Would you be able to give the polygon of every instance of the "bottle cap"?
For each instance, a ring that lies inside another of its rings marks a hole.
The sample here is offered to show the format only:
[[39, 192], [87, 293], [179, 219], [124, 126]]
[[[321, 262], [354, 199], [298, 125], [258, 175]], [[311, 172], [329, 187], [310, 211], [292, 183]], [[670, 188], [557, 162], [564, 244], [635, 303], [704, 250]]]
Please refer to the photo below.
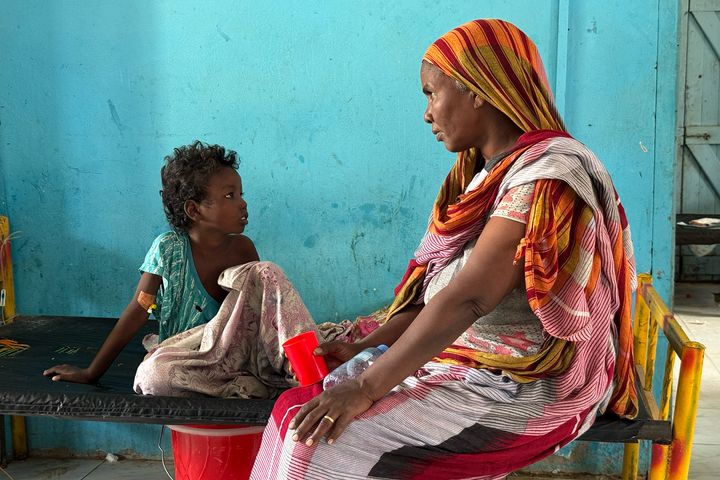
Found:
[[381, 344], [377, 346], [377, 347], [380, 351], [384, 353], [385, 352], [388, 350], [388, 346], [384, 344]]

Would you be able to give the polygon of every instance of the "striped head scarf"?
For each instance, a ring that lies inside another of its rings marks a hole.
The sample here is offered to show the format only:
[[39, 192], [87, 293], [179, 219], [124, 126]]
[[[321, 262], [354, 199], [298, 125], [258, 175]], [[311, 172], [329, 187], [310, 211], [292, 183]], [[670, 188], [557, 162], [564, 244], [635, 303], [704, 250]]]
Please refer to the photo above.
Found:
[[[512, 150], [472, 192], [464, 193], [476, 170], [476, 164], [483, 161], [475, 148], [461, 152], [438, 193], [426, 234], [395, 292], [396, 296], [388, 311], [388, 319], [408, 305], [421, 298], [429, 280], [455, 257], [469, 239], [480, 234], [505, 176], [517, 160], [526, 166], [540, 158], [546, 147], [534, 148], [562, 137], [569, 137], [555, 106], [539, 53], [531, 40], [515, 26], [505, 21], [492, 19], [471, 21], [445, 34], [430, 46], [423, 59], [483, 98], [513, 121], [524, 133]], [[517, 260], [524, 258], [529, 304], [553, 335], [537, 355], [520, 359], [449, 347], [436, 359], [505, 371], [517, 381], [524, 382], [557, 375], [567, 370], [578, 353], [575, 341], [585, 341], [585, 334], [560, 331], [574, 328], [570, 324], [550, 327], [557, 319], [552, 310], [556, 307], [550, 299], [564, 297], [567, 287], [580, 288], [591, 303], [606, 295], [596, 288], [599, 275], [609, 275], [620, 299], [614, 325], [618, 334], [618, 351], [615, 375], [617, 384], [610, 406], [619, 415], [633, 417], [637, 411], [637, 401], [632, 368], [632, 337], [629, 300], [634, 274], [631, 255], [622, 243], [625, 233], [629, 237], [625, 216], [619, 201], [606, 202], [605, 208], [614, 209], [616, 219], [608, 228], [614, 233], [612, 244], [613, 259], [603, 258], [582, 267], [592, 269], [591, 281], [585, 286], [573, 284], [573, 272], [579, 267], [572, 262], [558, 263], [558, 251], [569, 258], [578, 258], [577, 242], [566, 239], [539, 253], [526, 246], [539, 245], [559, 225], [573, 223], [575, 231], [584, 231], [594, 224], [585, 203], [571, 201], [575, 194], [567, 184], [549, 196], [569, 206], [562, 214], [554, 210], [547, 193], [554, 186], [547, 176], [536, 181], [534, 205]], [[605, 187], [614, 192], [608, 176]], [[616, 266], [631, 265], [614, 270], [611, 262]], [[553, 281], [545, 281], [549, 273]]]
[[[532, 135], [537, 139], [544, 137], [566, 134], [565, 126], [556, 108], [540, 55], [535, 45], [527, 35], [511, 23], [496, 19], [479, 19], [467, 23], [448, 32], [433, 43], [423, 57], [423, 61], [432, 64], [449, 77], [458, 81], [508, 117], [524, 132], [545, 132]], [[482, 160], [477, 149], [472, 148], [458, 154], [458, 158], [439, 192], [434, 211], [434, 217], [438, 220], [445, 217], [443, 209], [464, 192], [475, 173], [477, 162]], [[445, 232], [447, 226], [434, 221], [433, 227]], [[516, 148], [517, 157], [521, 152], [522, 148]]]
[[450, 31], [434, 42], [425, 53], [423, 60], [438, 67], [444, 74], [458, 81], [505, 114], [524, 132], [539, 130], [565, 131], [564, 124], [556, 109], [540, 55], [535, 45], [525, 33], [509, 22], [496, 19], [481, 19], [469, 22]]
[[[539, 52], [527, 35], [511, 23], [496, 19], [477, 19], [451, 30], [434, 42], [427, 50], [422, 60], [436, 66], [447, 76], [458, 81], [511, 119], [525, 134], [521, 140], [510, 155], [496, 167], [483, 188], [458, 201], [477, 171], [476, 164], [483, 161], [475, 147], [461, 152], [442, 185], [435, 202], [428, 232], [423, 243], [434, 243], [440, 245], [459, 239], [467, 240], [471, 236], [477, 236], [484, 225], [476, 225], [471, 232], [467, 230], [490, 206], [505, 172], [514, 161], [532, 144], [553, 136], [567, 136], [564, 125], [556, 109]], [[438, 272], [451, 258], [447, 255], [439, 261], [424, 262], [419, 250], [395, 292], [396, 298], [390, 310], [391, 315], [403, 308], [411, 299], [419, 296], [435, 272], [431, 269], [426, 276], [427, 264]]]

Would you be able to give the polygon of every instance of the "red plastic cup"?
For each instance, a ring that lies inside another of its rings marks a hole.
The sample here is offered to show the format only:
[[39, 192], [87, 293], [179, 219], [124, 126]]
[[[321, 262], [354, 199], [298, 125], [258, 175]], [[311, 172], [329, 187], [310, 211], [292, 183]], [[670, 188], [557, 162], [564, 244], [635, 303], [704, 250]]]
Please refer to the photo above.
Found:
[[284, 342], [282, 346], [297, 378], [301, 387], [311, 385], [320, 381], [328, 374], [328, 369], [324, 357], [314, 355], [313, 351], [319, 344], [314, 331], [309, 331], [291, 338]]

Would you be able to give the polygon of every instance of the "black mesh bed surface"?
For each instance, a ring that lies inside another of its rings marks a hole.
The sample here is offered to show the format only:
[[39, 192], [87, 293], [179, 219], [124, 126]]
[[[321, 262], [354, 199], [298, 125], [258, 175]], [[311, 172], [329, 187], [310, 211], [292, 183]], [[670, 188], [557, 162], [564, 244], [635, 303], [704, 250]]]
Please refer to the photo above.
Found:
[[131, 390], [134, 374], [145, 353], [141, 341], [144, 335], [158, 329], [156, 323], [151, 321], [138, 333], [96, 385], [89, 385], [52, 381], [42, 375], [43, 370], [57, 364], [66, 363], [82, 366], [88, 366], [117, 319], [100, 318], [44, 316], [19, 316], [11, 323], [0, 328], [0, 414], [121, 422], [171, 424], [214, 423], [233, 424], [266, 424], [274, 400], [240, 399], [222, 399], [206, 397], [181, 398], [137, 395]]
[[[251, 399], [223, 399], [204, 397], [181, 398], [137, 395], [131, 390], [134, 374], [145, 353], [140, 341], [146, 333], [157, 331], [155, 323], [151, 321], [141, 330], [119, 356], [97, 385], [87, 385], [52, 381], [42, 375], [43, 370], [56, 364], [67, 363], [82, 366], [88, 365], [115, 323], [115, 319], [45, 316], [25, 317], [19, 316], [11, 324], [0, 326], [0, 339], [5, 340], [3, 348], [0, 352], [0, 414], [39, 416], [120, 422], [170, 424], [215, 423], [266, 424], [274, 401]], [[651, 419], [646, 404], [642, 402], [638, 421], [621, 420], [610, 413], [598, 418], [592, 428], [580, 438], [586, 441], [617, 442], [633, 442], [639, 439], [648, 439], [667, 444], [670, 440], [670, 422]]]

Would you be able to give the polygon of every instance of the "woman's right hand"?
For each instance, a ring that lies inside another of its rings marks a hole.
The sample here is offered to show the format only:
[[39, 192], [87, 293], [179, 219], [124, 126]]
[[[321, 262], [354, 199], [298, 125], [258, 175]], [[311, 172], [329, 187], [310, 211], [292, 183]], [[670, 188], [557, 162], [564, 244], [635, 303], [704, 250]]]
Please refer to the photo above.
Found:
[[46, 369], [43, 373], [43, 375], [50, 378], [54, 381], [65, 381], [69, 382], [90, 384], [95, 383], [97, 379], [91, 374], [87, 368], [80, 368], [72, 365], [62, 364]]
[[339, 340], [335, 340], [321, 344], [313, 351], [313, 354], [324, 356], [329, 370], [332, 370], [353, 357], [358, 353], [364, 349], [364, 347], [357, 343], [350, 343]]

